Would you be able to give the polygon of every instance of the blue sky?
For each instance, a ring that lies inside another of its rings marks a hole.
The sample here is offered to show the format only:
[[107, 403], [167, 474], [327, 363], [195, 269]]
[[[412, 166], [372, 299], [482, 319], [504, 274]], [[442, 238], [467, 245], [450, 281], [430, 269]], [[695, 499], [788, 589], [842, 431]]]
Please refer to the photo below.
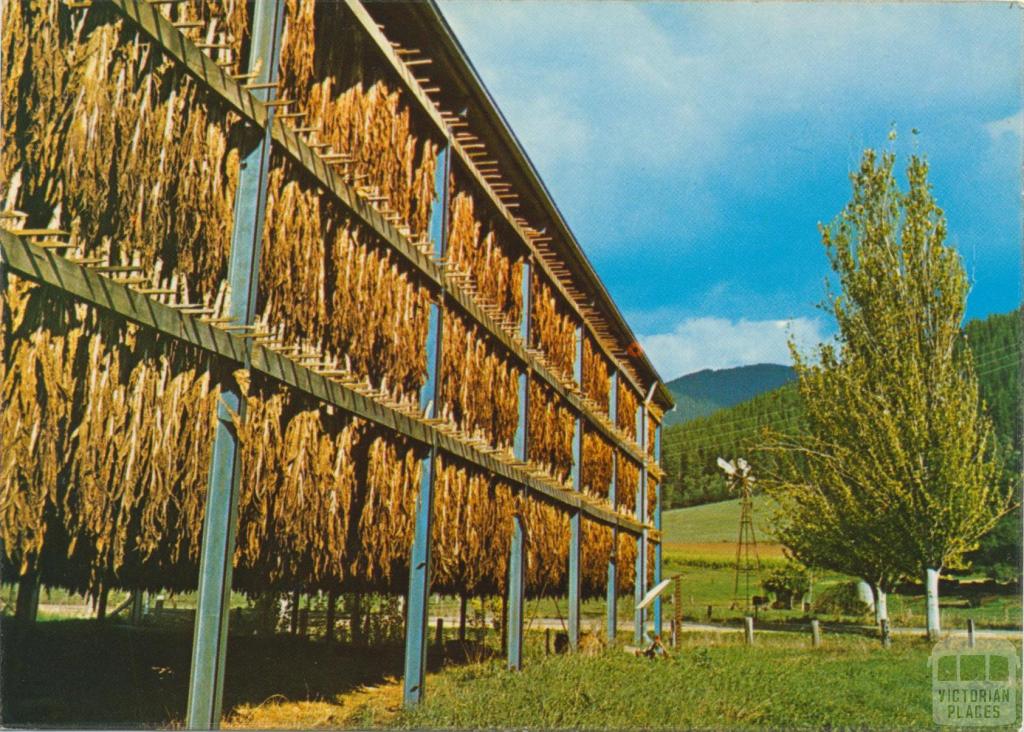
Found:
[[1020, 300], [1022, 11], [1009, 5], [606, 2], [447, 0], [441, 8], [541, 174], [580, 243], [666, 380], [705, 367], [719, 368], [763, 361], [788, 362], [787, 333], [808, 345], [831, 335], [831, 322], [817, 307], [828, 270], [816, 225], [833, 219], [850, 195], [849, 175], [865, 147], [882, 147], [894, 122], [899, 153], [917, 150], [929, 158], [935, 195], [949, 218], [950, 240], [959, 248], [974, 285], [968, 304], [969, 318], [1011, 310]]

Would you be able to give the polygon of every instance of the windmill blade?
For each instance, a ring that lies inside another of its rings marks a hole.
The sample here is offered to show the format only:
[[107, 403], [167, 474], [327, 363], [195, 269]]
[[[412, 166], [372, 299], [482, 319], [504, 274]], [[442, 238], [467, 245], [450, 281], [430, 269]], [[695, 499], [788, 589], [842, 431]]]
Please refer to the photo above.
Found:
[[736, 468], [731, 462], [727, 461], [720, 457], [717, 457], [717, 464], [727, 475], [732, 476], [736, 475]]
[[743, 458], [739, 458], [735, 461], [743, 475], [746, 475], [750, 470], [750, 465]]

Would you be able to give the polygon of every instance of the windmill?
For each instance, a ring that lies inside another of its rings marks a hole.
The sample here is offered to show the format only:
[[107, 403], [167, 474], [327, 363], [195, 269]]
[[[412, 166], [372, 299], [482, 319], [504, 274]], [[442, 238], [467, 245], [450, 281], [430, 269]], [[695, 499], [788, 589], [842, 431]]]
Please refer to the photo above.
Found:
[[738, 603], [741, 573], [744, 577], [745, 585], [744, 603], [745, 609], [750, 610], [750, 592], [751, 578], [755, 573], [759, 579], [761, 572], [761, 565], [758, 553], [752, 515], [752, 486], [756, 481], [751, 472], [751, 467], [742, 457], [732, 461], [727, 461], [720, 457], [717, 460], [718, 466], [725, 472], [730, 489], [740, 494], [741, 507], [739, 533], [736, 554], [734, 593], [734, 608]]

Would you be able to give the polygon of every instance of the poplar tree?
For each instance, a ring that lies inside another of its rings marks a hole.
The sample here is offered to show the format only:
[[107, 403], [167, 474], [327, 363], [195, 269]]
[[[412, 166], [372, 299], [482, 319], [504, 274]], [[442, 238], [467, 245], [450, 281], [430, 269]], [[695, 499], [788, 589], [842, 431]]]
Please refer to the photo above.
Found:
[[945, 243], [947, 223], [930, 190], [927, 161], [913, 155], [906, 168], [907, 190], [901, 192], [894, 175], [895, 154], [866, 151], [852, 180], [853, 198], [832, 224], [819, 229], [840, 292], [829, 291], [828, 308], [839, 326], [835, 343], [821, 344], [806, 358], [790, 343], [806, 413], [806, 430], [801, 437], [779, 438], [774, 444], [778, 474], [767, 486], [780, 505], [775, 534], [803, 562], [863, 577], [884, 593], [901, 577], [922, 577], [926, 582], [928, 635], [939, 634], [938, 579], [943, 569], [962, 568], [964, 556], [1010, 507], [1011, 491], [1000, 483], [991, 423], [981, 402], [970, 349], [963, 343], [961, 329], [969, 286], [959, 255]]

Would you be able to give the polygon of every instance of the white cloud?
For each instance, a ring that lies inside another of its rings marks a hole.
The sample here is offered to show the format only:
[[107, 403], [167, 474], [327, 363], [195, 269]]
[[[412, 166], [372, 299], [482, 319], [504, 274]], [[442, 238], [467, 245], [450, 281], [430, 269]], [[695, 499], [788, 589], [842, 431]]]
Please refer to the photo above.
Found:
[[791, 335], [802, 352], [827, 339], [820, 320], [805, 317], [779, 320], [732, 320], [715, 317], [696, 317], [681, 321], [672, 332], [640, 336], [640, 343], [663, 379], [668, 380], [706, 368], [717, 369], [760, 363], [791, 364], [788, 341]]
[[[719, 196], [713, 180], [725, 176], [731, 186], [763, 195], [788, 184], [794, 162], [780, 159], [774, 168], [788, 171], [774, 179], [764, 165], [750, 163], [805, 151], [798, 168], [838, 145], [847, 145], [851, 122], [867, 109], [885, 109], [877, 134], [883, 138], [889, 120], [919, 126], [918, 105], [964, 107], [999, 93], [1020, 74], [1015, 53], [991, 53], [1005, 20], [998, 8], [786, 3], [679, 3], [495, 2], [491, 0], [446, 0], [441, 7], [577, 233], [583, 233], [588, 252], [599, 257], [626, 242], [641, 242], [685, 220], [680, 243], [689, 251], [721, 216]], [[675, 202], [671, 213], [665, 208], [668, 196]]]
[[1019, 111], [1006, 117], [985, 123], [984, 127], [989, 136], [993, 141], [998, 140], [1006, 135], [1021, 137], [1024, 130], [1024, 109]]

